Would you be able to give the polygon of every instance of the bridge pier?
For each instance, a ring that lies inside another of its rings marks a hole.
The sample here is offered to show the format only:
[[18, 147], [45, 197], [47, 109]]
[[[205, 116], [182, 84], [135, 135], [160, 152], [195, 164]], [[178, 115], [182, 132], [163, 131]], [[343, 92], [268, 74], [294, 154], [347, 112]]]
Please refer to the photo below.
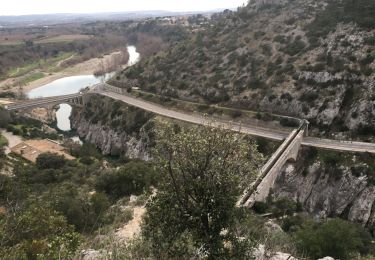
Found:
[[258, 178], [245, 193], [236, 205], [243, 206], [252, 207], [255, 202], [262, 202], [266, 201], [275, 182], [280, 173], [282, 168], [288, 160], [292, 160], [296, 161], [299, 151], [304, 136], [305, 130], [294, 130], [278, 149], [264, 166], [261, 170]]

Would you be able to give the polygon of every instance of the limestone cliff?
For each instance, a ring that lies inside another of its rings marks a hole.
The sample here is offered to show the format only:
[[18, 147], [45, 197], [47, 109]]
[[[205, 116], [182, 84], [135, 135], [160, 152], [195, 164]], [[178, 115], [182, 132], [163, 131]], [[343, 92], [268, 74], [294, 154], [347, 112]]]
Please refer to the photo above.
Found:
[[375, 185], [374, 159], [369, 155], [359, 155], [337, 154], [320, 151], [316, 158], [308, 158], [308, 153], [303, 150], [297, 163], [290, 163], [286, 164], [282, 172], [277, 180], [273, 189], [273, 196], [276, 198], [286, 197], [302, 204], [305, 210], [316, 217], [323, 218], [338, 216], [366, 225], [370, 230], [374, 230], [375, 226]]
[[152, 145], [152, 136], [150, 130], [152, 127], [152, 118], [151, 114], [135, 108], [127, 106], [123, 103], [106, 98], [96, 96], [92, 96], [83, 109], [74, 109], [71, 116], [72, 128], [77, 131], [78, 135], [87, 142], [94, 144], [101, 150], [104, 155], [123, 156], [130, 158], [138, 158], [144, 160], [150, 160], [149, 150], [149, 146]]

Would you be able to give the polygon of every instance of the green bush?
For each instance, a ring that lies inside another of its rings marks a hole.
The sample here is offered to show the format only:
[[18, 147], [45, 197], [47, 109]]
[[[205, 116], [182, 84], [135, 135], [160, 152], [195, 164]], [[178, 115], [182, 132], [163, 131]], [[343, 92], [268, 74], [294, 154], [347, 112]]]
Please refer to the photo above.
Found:
[[139, 161], [133, 161], [128, 163], [123, 167], [117, 170], [106, 172], [99, 176], [96, 182], [95, 186], [97, 190], [105, 193], [113, 199], [118, 199], [125, 196], [135, 195], [139, 195], [152, 184], [156, 183], [155, 175], [153, 169], [147, 164], [143, 162]]
[[64, 217], [46, 205], [30, 203], [19, 209], [8, 216], [7, 220], [0, 218], [0, 225], [1, 231], [0, 236], [2, 243], [0, 249], [1, 259], [72, 259], [80, 243], [80, 236], [75, 232], [73, 227], [69, 225]]
[[231, 110], [230, 112], [230, 116], [235, 119], [241, 117], [242, 115], [242, 111], [240, 110]]
[[286, 46], [282, 51], [291, 56], [293, 56], [299, 53], [303, 50], [304, 50], [306, 46], [305, 42], [299, 39], [296, 39], [291, 43], [287, 45]]
[[371, 244], [371, 236], [365, 229], [358, 225], [339, 219], [333, 219], [327, 221], [322, 224], [316, 223], [313, 221], [308, 221], [302, 225], [302, 226], [295, 234], [295, 240], [297, 247], [301, 254], [307, 254], [312, 259], [316, 259], [328, 256], [343, 260], [350, 259], [354, 259], [355, 253], [368, 254]]
[[285, 127], [298, 127], [300, 124], [298, 120], [296, 119], [288, 118], [284, 118], [284, 117], [280, 119], [280, 124]]
[[61, 155], [50, 153], [43, 153], [38, 156], [36, 160], [36, 164], [39, 169], [59, 169], [63, 167], [66, 163], [67, 161], [63, 155]]
[[318, 41], [319, 37], [325, 37], [329, 32], [334, 30], [337, 24], [341, 22], [348, 23], [352, 22], [356, 23], [361, 27], [368, 29], [375, 29], [375, 2], [372, 0], [333, 0], [329, 1], [327, 6], [324, 10], [317, 14], [313, 22], [307, 26], [307, 30], [309, 31], [308, 35], [310, 39], [310, 43], [314, 44]]
[[304, 101], [310, 103], [310, 104], [316, 100], [319, 96], [315, 91], [306, 91], [308, 92], [304, 92], [299, 99], [300, 101]]

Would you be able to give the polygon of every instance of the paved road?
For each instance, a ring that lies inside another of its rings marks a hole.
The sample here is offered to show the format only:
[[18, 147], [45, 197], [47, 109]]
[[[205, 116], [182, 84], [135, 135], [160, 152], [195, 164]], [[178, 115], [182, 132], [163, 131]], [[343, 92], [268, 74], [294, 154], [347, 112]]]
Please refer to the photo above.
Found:
[[[181, 112], [177, 112], [149, 102], [132, 97], [110, 92], [97, 91], [97, 93], [114, 99], [122, 101], [130, 105], [135, 106], [154, 113], [164, 116], [196, 124], [207, 125], [209, 124], [214, 125], [221, 125], [227, 128], [240, 131], [240, 132], [255, 136], [263, 137], [268, 139], [280, 141], [285, 139], [289, 134], [288, 132], [280, 131], [280, 130], [264, 128], [255, 126], [240, 126], [228, 121], [216, 122], [218, 121], [213, 122], [211, 119], [196, 115], [186, 114]], [[337, 151], [362, 152], [367, 152], [375, 154], [375, 143], [341, 141], [311, 137], [305, 137], [301, 145]]]
[[141, 108], [145, 110], [153, 113], [171, 118], [180, 120], [191, 123], [203, 125], [210, 125], [217, 126], [221, 125], [227, 128], [243, 132], [250, 135], [263, 137], [274, 140], [281, 141], [287, 137], [289, 133], [272, 129], [272, 130], [264, 128], [259, 127], [255, 127], [241, 126], [232, 122], [224, 121], [213, 120], [202, 116], [183, 113], [168, 109], [156, 104], [151, 103], [143, 100], [132, 97], [110, 92], [101, 91], [97, 91], [97, 93], [114, 99], [122, 101], [130, 105]]
[[[100, 90], [98, 89], [94, 89], [89, 92], [98, 94], [122, 101], [130, 105], [141, 108], [147, 111], [171, 118], [180, 120], [191, 123], [203, 125], [211, 125], [216, 126], [220, 125], [226, 128], [231, 129], [255, 136], [262, 137], [273, 140], [280, 141], [284, 140], [291, 132], [281, 130], [247, 125], [240, 125], [233, 122], [221, 120], [214, 120], [207, 117], [179, 112], [168, 109], [159, 105], [129, 96]], [[375, 154], [375, 143], [341, 141], [311, 137], [305, 137], [302, 143], [302, 145], [338, 151], [355, 152], [367, 152]], [[83, 95], [78, 93], [76, 94], [53, 97], [36, 100], [25, 101], [25, 102], [7, 105], [7, 110], [13, 110], [36, 107], [41, 105], [45, 105], [50, 103], [61, 102], [71, 98], [82, 96]]]

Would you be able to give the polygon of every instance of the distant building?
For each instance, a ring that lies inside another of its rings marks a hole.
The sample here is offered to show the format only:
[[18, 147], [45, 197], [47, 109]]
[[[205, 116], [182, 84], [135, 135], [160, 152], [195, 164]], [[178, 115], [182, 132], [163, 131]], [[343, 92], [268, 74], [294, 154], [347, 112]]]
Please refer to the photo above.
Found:
[[45, 153], [49, 152], [50, 153], [54, 153], [59, 155], [63, 155], [67, 160], [74, 160], [75, 158], [66, 152], [64, 147], [62, 147], [59, 143], [49, 139], [45, 139], [43, 140], [28, 140], [21, 143], [11, 148], [11, 152], [12, 152], [21, 156], [27, 160], [32, 162], [35, 163], [39, 155]]

